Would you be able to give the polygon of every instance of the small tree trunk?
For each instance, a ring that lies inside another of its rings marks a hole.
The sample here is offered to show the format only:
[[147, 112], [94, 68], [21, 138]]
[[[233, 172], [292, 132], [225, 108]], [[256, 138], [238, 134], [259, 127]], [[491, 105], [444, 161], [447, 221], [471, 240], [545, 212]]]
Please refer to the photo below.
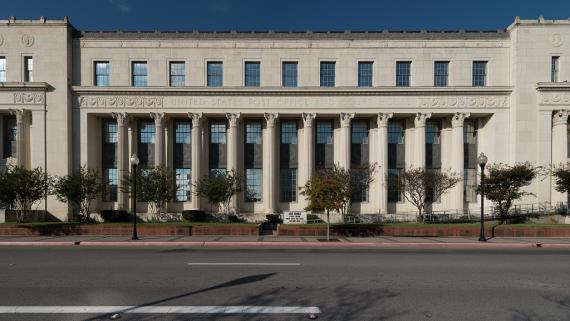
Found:
[[327, 241], [330, 241], [330, 213], [328, 208], [326, 213], [327, 215]]

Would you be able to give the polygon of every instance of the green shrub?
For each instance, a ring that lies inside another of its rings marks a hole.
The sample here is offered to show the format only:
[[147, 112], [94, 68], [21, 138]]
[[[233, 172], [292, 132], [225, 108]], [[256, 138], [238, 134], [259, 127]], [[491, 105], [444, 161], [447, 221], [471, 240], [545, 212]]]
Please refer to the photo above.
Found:
[[324, 222], [318, 215], [314, 214], [307, 214], [307, 221], [311, 223], [324, 223]]
[[100, 214], [104, 222], [128, 222], [132, 221], [131, 216], [126, 210], [101, 210]]
[[182, 216], [186, 221], [195, 222], [209, 222], [211, 219], [210, 215], [206, 214], [204, 211], [200, 210], [185, 210], [183, 211], [182, 212]]
[[235, 215], [229, 215], [228, 217], [228, 221], [231, 223], [241, 223], [245, 222], [245, 220]]
[[267, 222], [274, 224], [282, 224], [283, 222], [280, 216], [281, 215], [275, 214], [269, 214], [265, 216], [267, 217], [266, 218]]

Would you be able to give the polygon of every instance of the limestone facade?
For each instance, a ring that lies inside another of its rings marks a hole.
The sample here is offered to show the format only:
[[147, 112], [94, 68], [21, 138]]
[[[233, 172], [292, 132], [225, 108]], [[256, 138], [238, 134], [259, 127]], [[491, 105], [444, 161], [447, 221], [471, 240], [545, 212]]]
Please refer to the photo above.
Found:
[[[83, 165], [97, 169], [110, 185], [94, 209], [129, 209], [129, 196], [120, 191], [120, 176], [129, 173], [129, 156], [136, 152], [145, 166], [163, 165], [175, 170], [178, 183], [185, 188], [169, 206], [172, 211], [187, 209], [210, 209], [210, 205], [191, 194], [192, 184], [213, 170], [234, 169], [245, 175], [251, 191], [238, 195], [231, 204], [238, 213], [261, 214], [303, 209], [308, 204], [297, 191], [319, 167], [337, 164], [346, 168], [374, 162], [379, 166], [372, 183], [352, 205], [355, 213], [390, 213], [414, 210], [396, 191], [390, 191], [385, 178], [411, 166], [456, 172], [466, 179], [431, 206], [436, 211], [464, 211], [478, 208], [479, 199], [473, 192], [478, 179], [473, 157], [484, 151], [491, 163], [527, 161], [546, 166], [568, 162], [568, 117], [570, 103], [570, 20], [517, 20], [503, 30], [488, 32], [459, 31], [455, 32], [220, 32], [86, 32], [76, 30], [66, 18], [62, 20], [0, 20], [0, 166], [13, 163], [32, 168], [43, 167], [52, 175], [65, 175]], [[566, 202], [568, 196], [555, 192], [550, 178], [534, 182], [528, 189], [537, 196], [524, 198], [521, 203]], [[69, 208], [51, 197], [40, 205], [62, 220], [68, 219]]]

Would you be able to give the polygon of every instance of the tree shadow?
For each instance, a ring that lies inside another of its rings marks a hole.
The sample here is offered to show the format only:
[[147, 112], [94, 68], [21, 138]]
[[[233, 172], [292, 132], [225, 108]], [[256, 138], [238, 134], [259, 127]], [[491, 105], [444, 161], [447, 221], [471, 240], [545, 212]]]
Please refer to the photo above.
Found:
[[517, 309], [512, 309], [510, 310], [513, 314], [510, 320], [513, 321], [551, 321], [570, 320], [570, 312], [566, 312], [564, 316], [557, 315], [557, 316], [550, 314], [549, 315], [539, 314], [533, 311], [525, 311]]

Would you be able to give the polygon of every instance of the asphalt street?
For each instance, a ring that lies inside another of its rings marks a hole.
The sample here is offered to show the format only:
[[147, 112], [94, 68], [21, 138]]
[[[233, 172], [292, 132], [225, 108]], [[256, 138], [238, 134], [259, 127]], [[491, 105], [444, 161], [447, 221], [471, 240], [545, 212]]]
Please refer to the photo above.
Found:
[[[541, 320], [570, 320], [570, 251], [563, 249], [529, 248], [525, 249], [421, 248], [357, 249], [241, 249], [158, 248], [3, 247], [0, 251], [0, 310], [16, 310], [31, 306], [50, 307], [81, 307], [128, 306], [118, 316], [122, 320], [307, 320], [310, 309], [318, 308], [317, 320]], [[110, 320], [111, 313], [91, 311], [94, 313], [36, 314], [0, 313], [0, 320]], [[155, 313], [157, 307], [212, 307], [202, 313]], [[250, 313], [217, 313], [228, 307], [248, 307]], [[278, 313], [287, 309], [299, 309], [300, 313]], [[132, 313], [138, 308], [148, 308], [148, 313]]]

